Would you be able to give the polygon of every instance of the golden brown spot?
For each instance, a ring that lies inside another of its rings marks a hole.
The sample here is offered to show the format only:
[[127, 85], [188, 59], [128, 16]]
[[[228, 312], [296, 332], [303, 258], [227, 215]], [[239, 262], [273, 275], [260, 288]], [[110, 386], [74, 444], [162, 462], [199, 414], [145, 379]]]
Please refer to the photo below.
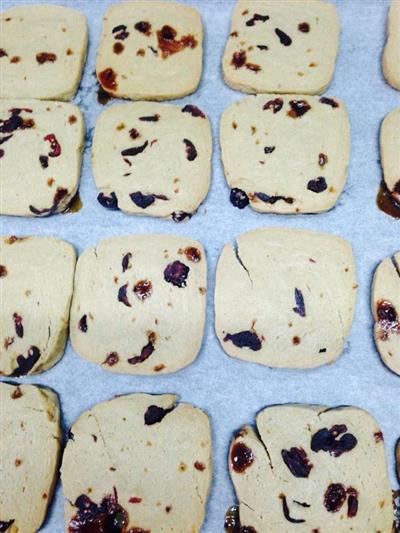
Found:
[[238, 37], [238, 32], [236, 31], [232, 31], [234, 32], [231, 32], [230, 36], [233, 37]]
[[47, 185], [50, 187], [53, 185], [55, 180], [53, 179], [55, 178], [49, 178], [47, 181]]
[[116, 468], [112, 466], [108, 468], [110, 469], [108, 470], [112, 471], [116, 471]]
[[181, 462], [179, 466], [179, 471], [183, 472], [187, 470], [187, 465], [185, 463]]
[[165, 365], [163, 364], [159, 364], [155, 366], [154, 369], [155, 372], [159, 372], [163, 370], [164, 368], [165, 370]]
[[141, 48], [137, 50], [136, 55], [139, 56], [145, 56], [145, 50], [142, 48]]
[[10, 60], [10, 62], [15, 64], [20, 62], [21, 58], [18, 56], [13, 56]]
[[255, 134], [257, 130], [255, 126], [251, 126], [251, 131], [253, 136]]
[[115, 128], [119, 131], [123, 130], [126, 127], [124, 123], [123, 122], [121, 123]]
[[249, 12], [249, 10], [247, 9], [242, 12], [242, 16], [244, 16], [248, 14]]
[[68, 48], [66, 52], [67, 57], [68, 56], [73, 55], [74, 52], [73, 51], [71, 48]]
[[22, 464], [22, 460], [18, 458], [16, 458], [15, 461], [15, 466], [18, 467]]
[[294, 336], [292, 340], [293, 344], [295, 345], [299, 345], [301, 341], [301, 340], [298, 336]]
[[70, 115], [68, 119], [69, 124], [73, 124], [77, 122], [77, 117], [74, 115]]
[[304, 73], [300, 71], [298, 73], [297, 71], [297, 75], [300, 77], [303, 77], [304, 75]]
[[146, 444], [149, 448], [150, 447], [152, 446], [152, 442], [151, 441], [147, 441]]
[[198, 289], [201, 295], [202, 293], [202, 295], [206, 294], [207, 290], [207, 289], [203, 287], [199, 287], [199, 289]]
[[66, 32], [67, 31], [65, 27], [63, 27], [62, 30], [62, 32]]
[[317, 66], [317, 63], [313, 62], [312, 61], [309, 65], [309, 67], [312, 67], [310, 68], [315, 67]]
[[233, 129], [237, 129], [237, 123], [236, 122], [232, 122], [232, 127]]
[[330, 193], [334, 193], [335, 191], [334, 187], [332, 186], [330, 186], [328, 190], [329, 190]]
[[46, 500], [48, 498], [48, 494], [46, 492], [42, 494], [42, 499]]

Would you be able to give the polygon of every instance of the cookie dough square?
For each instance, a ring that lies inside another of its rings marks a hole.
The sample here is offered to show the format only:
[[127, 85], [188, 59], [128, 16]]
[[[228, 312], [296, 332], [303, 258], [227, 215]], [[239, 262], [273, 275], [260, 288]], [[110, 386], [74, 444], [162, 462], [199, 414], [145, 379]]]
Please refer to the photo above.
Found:
[[[112, 523], [117, 515], [123, 531], [160, 533], [173, 531], [177, 533], [200, 532], [204, 516], [211, 479], [211, 437], [209, 420], [205, 413], [189, 404], [179, 402], [175, 395], [132, 394], [101, 403], [82, 414], [69, 432], [70, 437], [64, 453], [61, 473], [65, 499], [65, 518], [70, 531], [87, 531], [95, 524], [99, 531], [109, 531], [105, 524]], [[85, 512], [89, 506], [92, 512]]]
[[251, 93], [286, 93], [315, 94], [322, 93], [329, 85], [334, 73], [339, 37], [339, 20], [336, 6], [319, 0], [265, 0], [239, 0], [234, 8], [230, 33], [226, 46], [222, 63], [224, 79], [229, 86], [235, 89]]
[[0, 15], [0, 66], [2, 75], [1, 98], [30, 98], [64, 100], [70, 100], [75, 94], [79, 85], [86, 56], [88, 33], [85, 15], [80, 11], [56, 5], [20, 5], [5, 11]]
[[72, 246], [66, 242], [49, 237], [11, 237], [1, 238], [0, 247], [1, 264], [0, 269], [1, 312], [0, 331], [0, 375], [19, 377], [23, 375], [40, 373], [52, 367], [62, 356], [66, 340], [70, 305], [73, 288], [73, 278], [75, 266], [75, 252]]
[[76, 353], [107, 370], [114, 372], [132, 374], [163, 374], [176, 371], [192, 363], [200, 350], [205, 320], [207, 269], [204, 249], [198, 242], [187, 238], [168, 235], [139, 235], [112, 238], [101, 241], [97, 246], [87, 249], [79, 258], [76, 271], [74, 295], [71, 311], [70, 332], [72, 345]]
[[400, 91], [400, 2], [397, 0], [392, 0], [389, 10], [387, 24], [387, 40], [384, 51], [383, 58], [383, 69], [384, 75], [389, 84], [396, 89]]
[[16, 386], [2, 382], [0, 386], [0, 399], [1, 403], [0, 416], [0, 474], [2, 485], [0, 493], [0, 529], [9, 533], [33, 533], [39, 530], [45, 518], [48, 505], [51, 500], [57, 477], [60, 448], [62, 439], [60, 427], [60, 411], [57, 395], [49, 389], [32, 385], [22, 385]]
[[383, 180], [385, 186], [393, 200], [400, 206], [400, 175], [399, 171], [400, 167], [400, 107], [391, 111], [385, 118], [382, 123], [380, 134], [380, 141], [381, 161], [383, 172]]
[[99, 190], [98, 201], [105, 207], [111, 209], [120, 209], [130, 214], [170, 217], [177, 222], [189, 217], [195, 212], [207, 194], [210, 182], [212, 144], [210, 123], [203, 112], [197, 107], [190, 104], [180, 106], [147, 102], [139, 102], [129, 104], [115, 105], [104, 111], [98, 119], [94, 134], [92, 155], [94, 177]]
[[0, 100], [0, 155], [1, 167], [0, 214], [5, 215], [30, 216], [48, 216], [67, 210], [77, 192], [79, 183], [84, 135], [83, 117], [78, 107], [68, 103], [32, 100]]
[[99, 82], [102, 88], [113, 96], [137, 100], [162, 100], [178, 98], [194, 92], [199, 84], [202, 68], [202, 49], [203, 33], [201, 17], [196, 9], [180, 3], [140, 0], [116, 4], [108, 8], [104, 18], [102, 34], [97, 56], [96, 71]]
[[386, 461], [383, 435], [376, 422], [366, 411], [353, 407], [328, 408], [321, 406], [289, 404], [268, 407], [257, 415], [257, 434], [250, 426], [245, 426], [235, 436], [230, 447], [229, 464], [230, 473], [240, 503], [238, 521], [249, 530], [267, 533], [290, 533], [295, 530], [301, 533], [317, 532], [332, 533], [392, 531], [393, 520], [392, 495]]
[[356, 292], [355, 266], [351, 245], [337, 236], [322, 233], [293, 229], [265, 228], [252, 231], [239, 236], [234, 246], [227, 244], [223, 250], [217, 265], [215, 298], [216, 332], [222, 346], [228, 355], [247, 361], [259, 363], [270, 367], [311, 368], [333, 362], [341, 353], [352, 323]]
[[310, 96], [276, 95], [264, 95], [250, 96], [235, 102], [225, 110], [221, 118], [220, 137], [222, 156], [226, 179], [231, 190], [230, 199], [234, 206], [241, 209], [249, 205], [256, 211], [286, 214], [317, 213], [331, 209], [337, 201], [345, 185], [350, 151], [350, 126], [347, 111], [343, 102], [335, 98]]
[[391, 258], [387, 258], [382, 261], [375, 272], [372, 287], [372, 311], [375, 323], [374, 328], [375, 343], [383, 361], [392, 371], [400, 375], [400, 252], [398, 252]]

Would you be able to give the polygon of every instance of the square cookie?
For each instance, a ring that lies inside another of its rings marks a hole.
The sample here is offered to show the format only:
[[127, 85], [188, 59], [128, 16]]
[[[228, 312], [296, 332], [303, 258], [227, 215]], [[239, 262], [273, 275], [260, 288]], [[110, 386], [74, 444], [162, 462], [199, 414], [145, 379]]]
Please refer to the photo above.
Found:
[[94, 178], [99, 191], [98, 200], [104, 207], [112, 209], [122, 209], [125, 213], [163, 217], [170, 217], [177, 222], [189, 217], [195, 212], [207, 194], [210, 182], [212, 144], [210, 123], [201, 110], [193, 105], [178, 106], [148, 102], [139, 102], [130, 104], [114, 105], [104, 111], [98, 118], [94, 134], [92, 156]]
[[71, 245], [63, 241], [49, 237], [19, 237], [12, 236], [1, 239], [0, 246], [1, 263], [0, 268], [1, 307], [0, 336], [0, 375], [19, 377], [26, 374], [37, 374], [52, 367], [62, 356], [67, 335], [69, 311], [73, 288], [73, 278], [75, 266], [75, 252]]
[[2, 77], [1, 98], [28, 98], [70, 100], [75, 94], [79, 85], [86, 56], [88, 35], [86, 19], [83, 13], [77, 10], [55, 5], [20, 5], [4, 11], [0, 16], [0, 62]]
[[48, 505], [51, 500], [57, 477], [60, 448], [62, 440], [60, 425], [60, 411], [57, 395], [49, 389], [32, 385], [22, 385], [16, 386], [2, 382], [0, 386], [0, 400], [1, 404], [0, 415], [0, 471], [2, 487], [0, 494], [0, 530], [9, 533], [27, 533], [39, 530], [45, 518]]
[[68, 103], [32, 100], [0, 100], [0, 155], [1, 167], [0, 214], [5, 215], [30, 216], [48, 216], [66, 210], [77, 193], [80, 175], [82, 152], [84, 140], [84, 125], [82, 115], [78, 107]]
[[387, 40], [383, 56], [383, 69], [384, 75], [389, 84], [393, 86], [395, 89], [400, 90], [400, 2], [397, 0], [392, 0], [388, 14], [387, 27]]
[[222, 158], [226, 179], [231, 190], [230, 199], [234, 206], [241, 209], [249, 204], [255, 211], [289, 214], [322, 212], [331, 209], [337, 201], [345, 185], [350, 151], [350, 126], [345, 104], [337, 99], [313, 96], [271, 95], [250, 96], [235, 102], [225, 110], [221, 118], [220, 135]]
[[227, 244], [219, 258], [216, 276], [215, 303], [215, 326], [217, 335], [224, 350], [230, 356], [272, 367], [297, 368], [311, 368], [333, 362], [341, 353], [352, 323], [356, 293], [355, 266], [351, 245], [335, 235], [292, 229], [265, 228], [252, 231], [239, 236], [235, 245]]
[[230, 448], [229, 469], [240, 505], [237, 519], [247, 531], [267, 533], [290, 533], [294, 531], [301, 533], [321, 532], [326, 533], [347, 533], [351, 531], [359, 533], [391, 532], [393, 524], [392, 493], [388, 473], [382, 432], [374, 419], [366, 411], [353, 407], [328, 408], [321, 406], [289, 404], [267, 407], [257, 415], [257, 432], [247, 425], [235, 435]]
[[383, 178], [384, 184], [390, 196], [397, 205], [400, 214], [400, 107], [392, 110], [385, 118], [382, 123], [380, 133], [380, 140], [381, 162], [383, 173]]
[[102, 34], [97, 56], [96, 71], [99, 82], [102, 88], [113, 96], [138, 100], [161, 100], [179, 98], [195, 91], [199, 83], [202, 69], [202, 48], [203, 32], [201, 18], [197, 10], [186, 5], [172, 2], [138, 0], [111, 5], [108, 9], [104, 18]]
[[205, 320], [207, 269], [204, 249], [198, 242], [187, 238], [168, 235], [139, 235], [110, 238], [102, 241], [95, 247], [88, 248], [78, 259], [73, 300], [71, 311], [70, 332], [73, 349], [81, 356], [109, 371], [130, 374], [153, 374], [174, 372], [192, 363], [200, 350]]
[[319, 0], [267, 0], [239, 0], [234, 8], [231, 25], [231, 29], [224, 53], [222, 64], [225, 82], [234, 89], [252, 93], [288, 93], [315, 94], [323, 92], [329, 85], [334, 73], [339, 37], [339, 20], [336, 6]]
[[[185, 403], [178, 403], [178, 397], [171, 395], [130, 394], [98, 404], [81, 415], [69, 432], [70, 437], [64, 453], [61, 473], [65, 499], [65, 514], [67, 531], [81, 531], [149, 533], [173, 532], [178, 533], [199, 533], [204, 519], [208, 493], [211, 481], [211, 435], [208, 417], [203, 411]], [[118, 518], [119, 528], [109, 528], [106, 524], [114, 524]]]
[[372, 288], [372, 298], [371, 305], [375, 323], [374, 328], [374, 335], [377, 348], [384, 363], [394, 372], [400, 375], [400, 252], [397, 252], [393, 257], [387, 258], [382, 261], [376, 270], [373, 281]]

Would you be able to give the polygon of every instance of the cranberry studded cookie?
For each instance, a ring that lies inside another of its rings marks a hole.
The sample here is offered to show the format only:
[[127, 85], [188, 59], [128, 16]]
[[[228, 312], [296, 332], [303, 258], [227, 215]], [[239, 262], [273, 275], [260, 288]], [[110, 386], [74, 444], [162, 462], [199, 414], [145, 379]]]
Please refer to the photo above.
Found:
[[309, 96], [273, 95], [250, 96], [235, 102], [225, 110], [221, 118], [220, 139], [225, 175], [231, 189], [230, 200], [235, 207], [241, 209], [249, 205], [256, 211], [279, 213], [315, 213], [328, 210], [334, 206], [345, 185], [350, 151], [350, 126], [345, 104], [335, 98]]
[[1, 264], [0, 269], [1, 306], [0, 335], [0, 375], [19, 377], [23, 375], [40, 373], [52, 367], [62, 356], [67, 335], [69, 311], [73, 288], [73, 278], [75, 266], [75, 253], [73, 247], [66, 242], [49, 237], [11, 237], [1, 238], [0, 247]]
[[244, 531], [251, 533], [318, 533], [356, 533], [391, 532], [394, 519], [391, 488], [389, 481], [382, 433], [373, 418], [365, 411], [352, 407], [330, 408], [315, 406], [289, 404], [265, 408], [257, 417], [257, 433], [249, 426], [243, 427], [235, 436], [231, 445], [229, 457], [229, 469], [239, 502], [239, 519]]
[[217, 335], [224, 350], [230, 356], [272, 367], [311, 368], [333, 362], [341, 353], [352, 323], [356, 293], [355, 265], [351, 246], [339, 237], [323, 233], [291, 229], [265, 228], [252, 231], [239, 236], [235, 245], [227, 244], [223, 250], [217, 266], [215, 297], [215, 326]]
[[382, 123], [380, 134], [380, 139], [381, 161], [383, 172], [383, 179], [389, 193], [395, 202], [400, 205], [400, 107], [391, 111], [385, 118]]
[[392, 371], [400, 375], [400, 251], [391, 258], [387, 258], [380, 263], [375, 273], [372, 286], [372, 311], [375, 322], [374, 331], [375, 343], [383, 361]]
[[20, 5], [4, 11], [0, 16], [0, 67], [2, 76], [1, 91], [1, 98], [29, 98], [69, 100], [75, 95], [80, 81], [86, 54], [88, 36], [86, 18], [80, 11], [56, 5]]
[[77, 193], [79, 183], [84, 135], [84, 127], [83, 118], [79, 108], [72, 104], [47, 101], [29, 100], [0, 100], [0, 153], [1, 171], [0, 214], [23, 216], [49, 216], [66, 210]]
[[384, 75], [389, 84], [393, 86], [396, 89], [400, 90], [400, 2], [397, 0], [392, 0], [388, 15], [387, 28], [387, 40], [383, 56], [383, 69]]
[[210, 182], [212, 144], [210, 123], [203, 112], [194, 105], [179, 106], [149, 102], [138, 102], [129, 104], [115, 105], [104, 111], [98, 119], [93, 139], [93, 170], [96, 183], [100, 191], [98, 198], [99, 203], [108, 209], [120, 209], [131, 214], [170, 217], [177, 222], [191, 217], [207, 194]]
[[200, 350], [205, 320], [207, 269], [204, 249], [198, 242], [187, 238], [168, 235], [138, 235], [106, 239], [97, 245], [86, 250], [79, 258], [76, 271], [74, 296], [71, 311], [70, 332], [73, 348], [81, 356], [109, 371], [133, 374], [153, 374], [174, 372], [192, 363]]
[[286, 93], [315, 94], [323, 92], [330, 83], [334, 73], [339, 37], [339, 20], [336, 6], [319, 0], [265, 0], [239, 0], [234, 9], [230, 32], [222, 62], [223, 72], [226, 83], [234, 89], [252, 93]]
[[130, 394], [101, 403], [81, 415], [69, 432], [69, 440], [65, 450], [61, 472], [65, 499], [65, 514], [68, 531], [123, 531], [135, 533], [161, 533], [165, 532], [186, 533], [199, 533], [204, 516], [211, 479], [211, 438], [209, 420], [205, 413], [189, 404], [179, 403], [177, 396], [165, 395]]
[[157, 1], [137, 0], [117, 4], [110, 7], [105, 14], [102, 34], [97, 56], [96, 71], [101, 87], [107, 92], [116, 97], [147, 100], [162, 100], [182, 97], [195, 91], [199, 83], [202, 69], [202, 50], [203, 30], [200, 16], [196, 9], [178, 3]]
[[2, 486], [0, 493], [0, 530], [9, 533], [33, 533], [39, 530], [45, 518], [48, 505], [51, 500], [54, 487], [56, 482], [60, 447], [62, 439], [60, 428], [60, 416], [58, 398], [51, 390], [33, 385], [23, 385], [15, 386], [1, 382], [0, 387], [0, 399], [1, 403], [0, 416], [0, 474]]

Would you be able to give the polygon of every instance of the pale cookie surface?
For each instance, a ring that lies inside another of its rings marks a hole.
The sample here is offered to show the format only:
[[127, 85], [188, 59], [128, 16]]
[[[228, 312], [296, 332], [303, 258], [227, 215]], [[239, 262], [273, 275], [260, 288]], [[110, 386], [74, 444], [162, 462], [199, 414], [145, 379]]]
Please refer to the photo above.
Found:
[[388, 15], [387, 28], [387, 42], [384, 50], [383, 59], [383, 71], [386, 79], [390, 85], [399, 90], [400, 90], [400, 2], [397, 0], [392, 0]]
[[202, 68], [202, 49], [203, 31], [200, 15], [195, 9], [180, 3], [139, 0], [112, 5], [107, 11], [103, 23], [103, 29], [96, 62], [96, 71], [98, 79], [103, 89], [114, 96], [133, 99], [158, 100], [178, 98], [194, 92], [199, 84]]
[[275, 95], [270, 94], [247, 97], [232, 104], [221, 116], [220, 139], [225, 175], [231, 189], [230, 198], [232, 204], [241, 209], [249, 204], [255, 211], [281, 213], [315, 213], [328, 210], [334, 206], [345, 185], [350, 151], [350, 124], [344, 103], [335, 98], [309, 96]]
[[[65, 515], [68, 531], [108, 531], [107, 524], [115, 523], [117, 515], [120, 529], [112, 530], [143, 533], [198, 533], [204, 518], [211, 477], [211, 438], [209, 420], [205, 413], [189, 404], [178, 402], [178, 397], [171, 395], [154, 396], [145, 394], [132, 394], [101, 403], [81, 415], [69, 433], [70, 438], [65, 450], [61, 472], [64, 494], [66, 498]], [[93, 512], [87, 513], [88, 507]]]
[[26, 5], [11, 8], [0, 15], [0, 64], [2, 76], [1, 98], [28, 98], [70, 100], [75, 94], [79, 84], [86, 54], [88, 36], [86, 18], [80, 11], [56, 5]]
[[77, 106], [67, 103], [31, 100], [0, 100], [0, 141], [1, 171], [0, 214], [23, 216], [49, 216], [66, 210], [77, 192], [79, 183], [84, 135], [84, 126], [82, 114]]
[[257, 417], [257, 433], [248, 425], [237, 433], [231, 444], [229, 462], [230, 473], [240, 505], [239, 510], [240, 522], [250, 533], [308, 533], [312, 532], [331, 533], [391, 533], [394, 517], [392, 506], [392, 496], [385, 455], [383, 436], [374, 419], [365, 411], [352, 407], [330, 408], [292, 404], [265, 408]]
[[1, 292], [0, 351], [0, 375], [18, 376], [43, 372], [54, 365], [63, 354], [67, 333], [70, 303], [72, 297], [75, 262], [75, 253], [73, 247], [66, 242], [49, 237], [30, 237], [18, 238], [13, 236], [2, 239], [0, 243], [1, 250], [0, 281]]
[[110, 371], [121, 373], [140, 374], [170, 373], [189, 365], [196, 357], [201, 347], [205, 318], [207, 271], [205, 252], [198, 242], [187, 238], [167, 235], [139, 235], [106, 239], [94, 247], [87, 249], [80, 257], [77, 264], [74, 295], [71, 310], [70, 334], [73, 347], [78, 354]]
[[55, 393], [48, 389], [31, 385], [22, 385], [16, 386], [0, 382], [0, 399], [1, 403], [0, 416], [0, 475], [2, 486], [0, 493], [0, 530], [9, 533], [36, 533], [44, 520], [56, 481], [60, 448], [62, 439], [60, 427], [60, 416], [58, 399]]
[[375, 320], [374, 331], [375, 342], [378, 350], [384, 363], [394, 372], [400, 375], [400, 251], [391, 258], [387, 258], [380, 263], [375, 273], [372, 286], [372, 312]]
[[101, 190], [97, 200], [106, 208], [119, 209], [132, 214], [169, 217], [176, 221], [190, 217], [196, 210], [207, 194], [210, 181], [212, 144], [210, 123], [201, 110], [194, 105], [177, 106], [147, 102], [138, 102], [129, 104], [115, 105], [103, 112], [98, 119], [93, 140], [93, 169], [96, 185]]
[[231, 29], [223, 57], [223, 73], [226, 83], [234, 89], [252, 93], [288, 93], [315, 94], [323, 92], [329, 84], [334, 73], [339, 37], [339, 20], [336, 7], [329, 3], [316, 0], [239, 0], [234, 9], [231, 25]]
[[400, 108], [396, 108], [387, 115], [382, 123], [380, 135], [381, 162], [383, 171], [383, 178], [386, 186], [393, 199], [400, 204]]
[[272, 367], [313, 368], [334, 361], [341, 353], [352, 322], [356, 293], [355, 266], [351, 246], [345, 241], [333, 235], [308, 231], [273, 228], [266, 228], [252, 231], [238, 236], [235, 247], [227, 243], [217, 265], [215, 298], [216, 332], [223, 348], [230, 356]]

